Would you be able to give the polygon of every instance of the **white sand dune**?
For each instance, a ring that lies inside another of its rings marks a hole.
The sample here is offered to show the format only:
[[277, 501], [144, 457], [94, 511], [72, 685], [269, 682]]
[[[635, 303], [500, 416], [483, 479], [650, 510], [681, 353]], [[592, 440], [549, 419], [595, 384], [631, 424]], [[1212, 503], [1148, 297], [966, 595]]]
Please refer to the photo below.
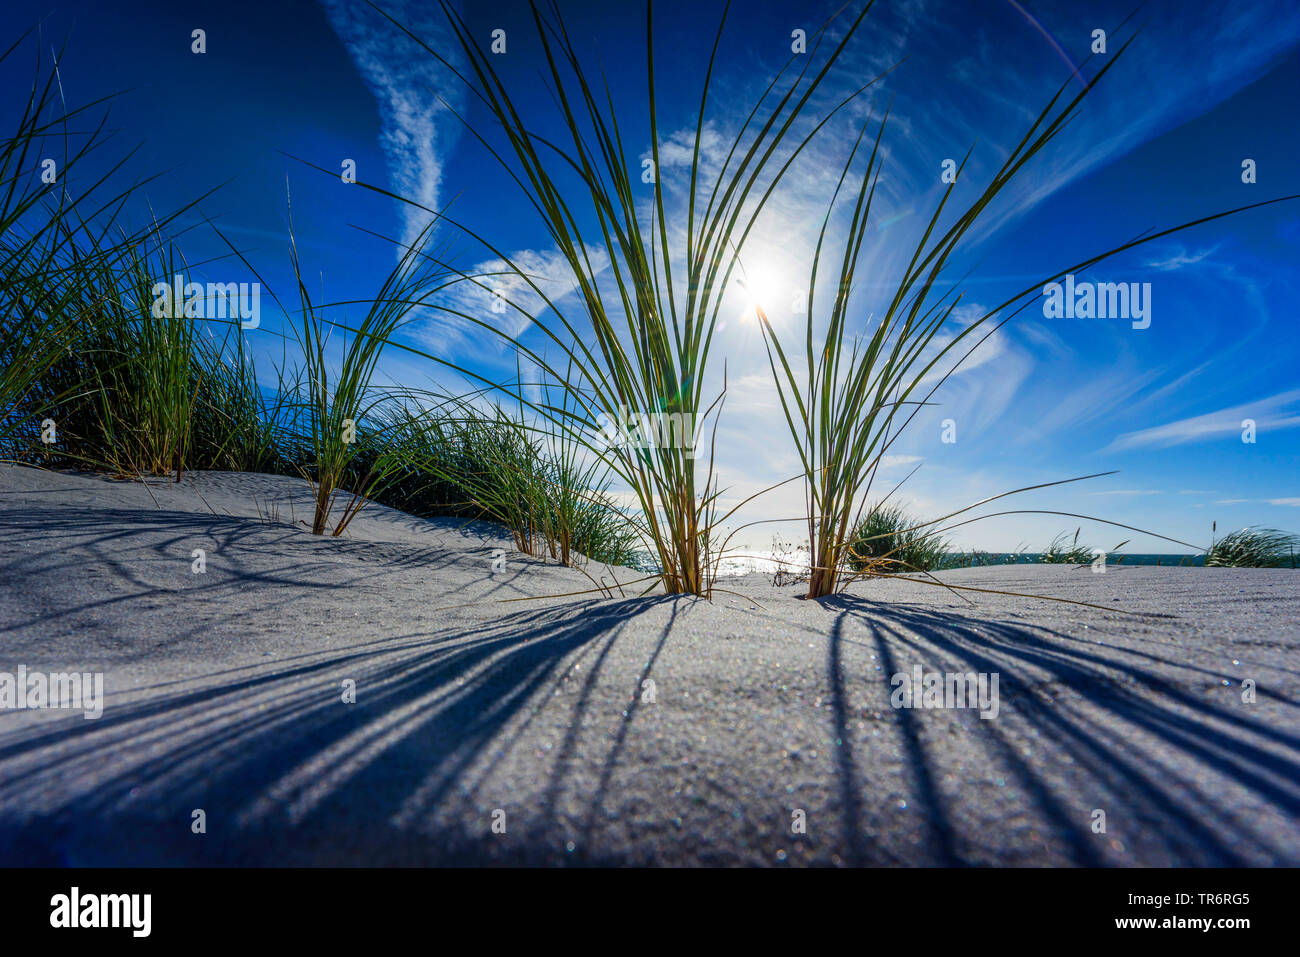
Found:
[[[104, 672], [108, 700], [99, 720], [57, 710], [0, 710], [0, 864], [445, 864], [449, 863], [1187, 865], [1300, 863], [1300, 575], [1290, 570], [1010, 567], [943, 572], [946, 583], [1074, 598], [1117, 611], [938, 588], [904, 580], [861, 582], [840, 597], [811, 603], [757, 575], [730, 581], [712, 602], [680, 597], [547, 597], [638, 577], [632, 570], [590, 566], [585, 573], [508, 552], [506, 568], [493, 575], [492, 550], [512, 548], [502, 530], [368, 506], [343, 539], [313, 537], [298, 523], [310, 513], [307, 484], [287, 477], [194, 473], [175, 486], [0, 467], [0, 670]], [[893, 708], [891, 674], [923, 670], [998, 674], [998, 717], [984, 721], [974, 710]], [[206, 834], [191, 832], [194, 810], [206, 812]], [[206, 572], [192, 571], [194, 549], [206, 552]], [[1094, 810], [1105, 811], [1106, 833], [1093, 833]], [[342, 701], [344, 681], [355, 681], [356, 703]], [[1245, 679], [1255, 682], [1256, 701], [1242, 701]]]

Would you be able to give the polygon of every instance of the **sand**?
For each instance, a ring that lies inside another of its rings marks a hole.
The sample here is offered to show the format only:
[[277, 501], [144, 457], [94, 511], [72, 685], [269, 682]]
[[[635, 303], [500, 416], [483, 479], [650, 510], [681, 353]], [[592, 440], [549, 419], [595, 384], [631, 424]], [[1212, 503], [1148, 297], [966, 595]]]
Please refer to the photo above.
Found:
[[[585, 573], [516, 554], [499, 528], [417, 518], [369, 505], [342, 540], [309, 535], [307, 484], [287, 477], [199, 472], [174, 486], [0, 467], [0, 670], [103, 672], [107, 695], [99, 720], [66, 710], [0, 710], [0, 864], [140, 864], [1151, 865], [1300, 865], [1300, 575], [1290, 570], [1018, 566], [943, 572], [946, 583], [1072, 598], [1113, 610], [942, 589], [904, 580], [862, 582], [836, 598], [814, 603], [758, 574], [727, 581], [713, 601], [656, 595], [546, 597], [636, 577], [633, 571], [592, 566]], [[986, 720], [973, 708], [893, 708], [890, 675], [922, 670], [999, 675], [999, 713]], [[193, 550], [205, 550], [206, 571], [193, 572]]]

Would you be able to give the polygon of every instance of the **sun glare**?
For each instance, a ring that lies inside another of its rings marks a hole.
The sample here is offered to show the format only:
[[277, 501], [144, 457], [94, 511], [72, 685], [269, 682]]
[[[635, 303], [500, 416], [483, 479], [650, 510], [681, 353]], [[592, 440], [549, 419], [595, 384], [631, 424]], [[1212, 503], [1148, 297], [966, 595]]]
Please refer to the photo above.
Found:
[[753, 265], [747, 265], [744, 276], [738, 281], [739, 289], [743, 298], [743, 318], [748, 321], [756, 321], [760, 309], [770, 320], [780, 312], [783, 303], [791, 299], [794, 293], [782, 271], [769, 262], [761, 261]]

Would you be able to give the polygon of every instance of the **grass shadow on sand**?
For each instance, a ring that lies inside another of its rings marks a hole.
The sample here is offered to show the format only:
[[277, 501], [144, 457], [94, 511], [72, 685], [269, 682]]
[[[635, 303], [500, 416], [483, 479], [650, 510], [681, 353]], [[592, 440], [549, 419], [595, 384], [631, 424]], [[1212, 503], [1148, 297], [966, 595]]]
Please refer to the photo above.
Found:
[[[1061, 779], [1041, 764], [1046, 750], [1066, 756], [1102, 794], [1112, 827], [1156, 843], [1174, 861], [1193, 864], [1237, 865], [1264, 857], [1295, 864], [1298, 848], [1275, 840], [1263, 828], [1250, 832], [1234, 819], [1233, 797], [1206, 784], [1207, 775], [1220, 775], [1295, 819], [1300, 813], [1300, 737], [1188, 689], [1191, 684], [1220, 685], [1223, 675], [1150, 653], [1092, 643], [1051, 630], [980, 619], [914, 605], [880, 604], [843, 594], [820, 602], [834, 613], [828, 663], [836, 737], [846, 743], [840, 750], [844, 845], [856, 857], [862, 856], [859, 793], [840, 660], [849, 619], [863, 627], [882, 667], [877, 679], [888, 687], [891, 676], [921, 661], [927, 671], [999, 673], [1002, 710], [998, 719], [974, 722], [981, 746], [1006, 767], [1052, 829], [1067, 842], [1071, 861], [1084, 866], [1102, 865], [1098, 836], [1061, 789]], [[898, 709], [901, 736], [928, 827], [927, 862], [951, 865], [969, 862], [969, 836], [954, 833], [949, 804], [936, 780], [946, 768], [926, 747], [935, 728], [922, 729], [932, 712]], [[1262, 689], [1257, 692], [1289, 710], [1298, 708], [1295, 701]], [[1027, 742], [1035, 745], [1037, 765], [1023, 756]], [[1154, 752], [1163, 766], [1151, 763]]]
[[[472, 841], [451, 821], [435, 841], [407, 827], [447, 803], [463, 808], [481, 805], [483, 834], [488, 834], [492, 806], [509, 806], [509, 795], [478, 795], [476, 789], [503, 755], [486, 753], [509, 722], [514, 735], [522, 734], [568, 671], [582, 661], [588, 675], [572, 706], [579, 725], [602, 661], [628, 619], [667, 598], [646, 598], [620, 604], [617, 617], [585, 603], [567, 608], [520, 612], [507, 623], [441, 637], [405, 636], [349, 650], [223, 674], [194, 688], [152, 694], [139, 702], [111, 706], [97, 722], [72, 717], [0, 739], [0, 807], [59, 805], [57, 811], [26, 820], [0, 817], [0, 859], [9, 864], [275, 864], [346, 860], [349, 842], [365, 840], [354, 860], [367, 863], [493, 862], [492, 840]], [[559, 747], [549, 773], [557, 790], [569, 766], [578, 759], [571, 735]], [[358, 686], [357, 704], [340, 705], [339, 675], [352, 675]], [[210, 822], [207, 838], [188, 833], [193, 808], [205, 808]], [[591, 799], [593, 816], [600, 806], [607, 778]]]
[[[58, 596], [48, 595], [42, 626], [113, 614], [118, 607], [149, 601], [172, 604], [182, 595], [199, 621], [218, 612], [225, 597], [258, 589], [260, 610], [291, 609], [313, 593], [346, 590], [357, 595], [390, 587], [392, 573], [456, 567], [468, 573], [440, 581], [436, 604], [454, 604], [467, 589], [474, 601], [527, 596], [518, 586], [531, 566], [545, 564], [542, 559], [511, 555], [507, 572], [485, 576], [491, 542], [476, 551], [467, 545], [432, 546], [406, 542], [321, 539], [293, 526], [261, 523], [230, 516], [167, 510], [62, 506], [49, 509], [3, 509], [0, 519], [0, 574], [28, 581], [23, 587], [40, 590], [48, 578]], [[62, 582], [84, 580], [88, 572], [115, 581], [113, 589], [67, 588]], [[208, 567], [203, 576], [190, 573], [193, 549], [205, 548]], [[26, 628], [28, 623], [16, 617], [7, 624], [0, 623], [0, 636]], [[40, 541], [39, 565], [24, 554], [23, 544]]]
[[[572, 602], [543, 608], [507, 604], [477, 623], [429, 616], [396, 635], [178, 677], [114, 697], [99, 721], [55, 715], [0, 734], [0, 862], [8, 864], [627, 863], [770, 861], [790, 837], [780, 723], [798, 724], [810, 749], [833, 740], [826, 766], [803, 765], [800, 796], [816, 826], [807, 839], [813, 859], [872, 864], [1173, 862], [1187, 864], [1300, 863], [1300, 740], [1295, 701], [1261, 685], [1259, 712], [1240, 706], [1213, 667], [1179, 659], [1178, 645], [1165, 641], [1108, 644], [974, 613], [843, 595], [725, 618], [726, 630], [766, 635], [714, 646], [719, 608], [685, 597]], [[312, 605], [312, 619], [368, 610], [367, 595], [424, 595], [427, 568], [483, 559], [474, 551], [397, 542], [324, 542], [292, 530], [224, 516], [151, 509], [5, 508], [0, 544], [13, 605], [0, 632], [14, 661], [28, 647], [87, 626], [81, 613], [104, 613], [115, 623], [116, 661], [150, 664], [141, 627], [176, 615], [179, 588], [190, 597], [165, 640], [185, 655], [238, 590], [266, 625], [296, 601]], [[1002, 711], [996, 720], [889, 708], [890, 676], [919, 662], [928, 670], [999, 673]], [[685, 711], [642, 706], [643, 683], [652, 676], [705, 702]], [[782, 692], [739, 664], [771, 650], [779, 667], [811, 682]], [[688, 815], [691, 788], [720, 772], [745, 787]], [[189, 548], [208, 539], [229, 562], [198, 582], [189, 574]], [[1106, 808], [1112, 836], [1090, 833], [1088, 808]], [[1004, 774], [1010, 802], [977, 788]], [[824, 635], [825, 671], [802, 651]], [[509, 813], [509, 835], [490, 834], [496, 807]], [[902, 818], [888, 804], [899, 784], [911, 807]], [[208, 834], [189, 832], [195, 808], [207, 812]], [[342, 680], [357, 681], [356, 704], [340, 703]], [[712, 739], [714, 751], [696, 750], [693, 721]], [[675, 647], [676, 626], [704, 614]], [[241, 549], [263, 560], [241, 571]], [[1117, 857], [1109, 845], [1122, 836], [1130, 851]], [[326, 603], [331, 588], [348, 598]]]

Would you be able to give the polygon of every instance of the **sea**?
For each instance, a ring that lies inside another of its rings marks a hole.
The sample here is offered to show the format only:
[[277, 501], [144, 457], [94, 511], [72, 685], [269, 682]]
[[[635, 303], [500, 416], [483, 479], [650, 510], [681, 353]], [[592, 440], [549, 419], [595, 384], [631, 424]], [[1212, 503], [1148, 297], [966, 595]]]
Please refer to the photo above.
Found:
[[[719, 565], [719, 576], [731, 576], [757, 573], [774, 574], [780, 569], [797, 572], [806, 571], [806, 566], [799, 568], [798, 563], [807, 550], [778, 553], [770, 549], [738, 550], [728, 554]], [[942, 568], [960, 568], [1020, 564], [1042, 564], [1042, 554], [1027, 552], [1018, 553], [980, 552], [973, 553], [955, 552], [948, 555]], [[1107, 555], [1107, 566], [1203, 566], [1205, 555], [1201, 554], [1138, 554], [1112, 553]], [[646, 554], [646, 571], [654, 572], [652, 557]]]

